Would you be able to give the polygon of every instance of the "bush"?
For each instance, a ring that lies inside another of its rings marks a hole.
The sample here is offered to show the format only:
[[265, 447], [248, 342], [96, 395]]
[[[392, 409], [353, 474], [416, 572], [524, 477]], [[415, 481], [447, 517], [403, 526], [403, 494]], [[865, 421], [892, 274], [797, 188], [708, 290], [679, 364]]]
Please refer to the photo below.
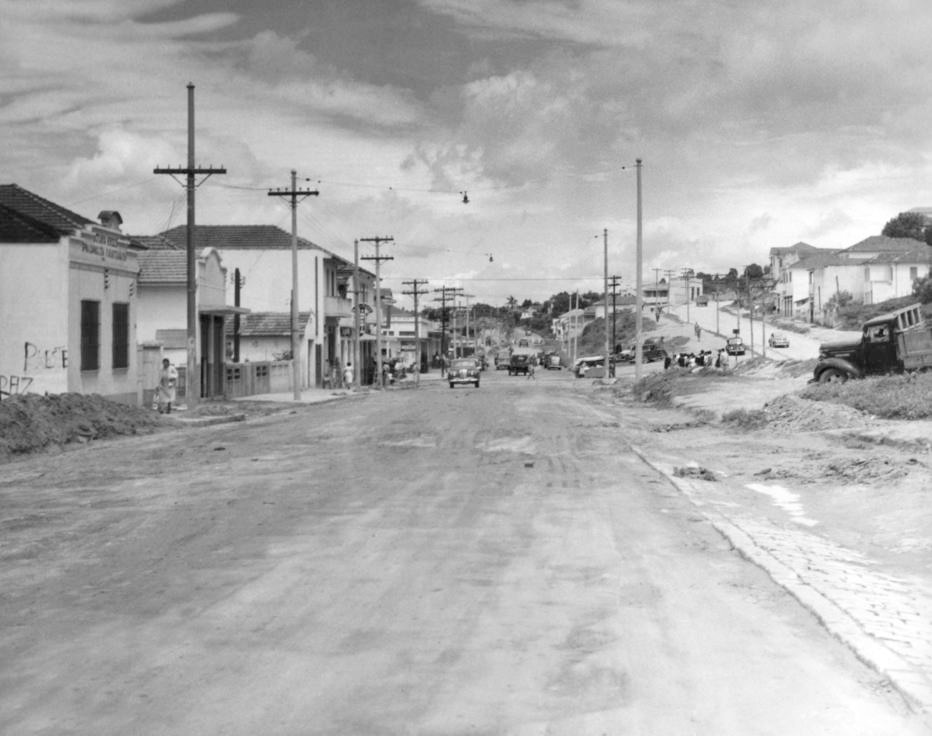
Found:
[[893, 419], [932, 419], [932, 372], [876, 377], [823, 384], [809, 384], [800, 394], [803, 398], [843, 404], [882, 418]]

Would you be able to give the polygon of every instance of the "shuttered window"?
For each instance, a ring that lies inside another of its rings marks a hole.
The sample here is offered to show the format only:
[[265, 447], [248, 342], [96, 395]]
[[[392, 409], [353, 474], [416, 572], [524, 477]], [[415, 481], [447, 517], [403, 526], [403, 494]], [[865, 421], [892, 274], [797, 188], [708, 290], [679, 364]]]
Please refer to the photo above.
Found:
[[129, 303], [113, 303], [112, 308], [113, 313], [112, 326], [112, 349], [113, 353], [112, 368], [129, 368]]
[[100, 301], [81, 300], [81, 371], [99, 370], [100, 316]]

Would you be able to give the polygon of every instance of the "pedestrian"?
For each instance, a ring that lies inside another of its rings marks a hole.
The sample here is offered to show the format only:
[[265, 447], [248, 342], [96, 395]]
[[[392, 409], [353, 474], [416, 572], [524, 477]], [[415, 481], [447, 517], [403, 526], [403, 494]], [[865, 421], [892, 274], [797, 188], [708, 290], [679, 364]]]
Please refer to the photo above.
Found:
[[537, 358], [532, 358], [528, 363], [527, 376], [527, 380], [536, 380], [535, 371], [535, 367], [537, 362]]
[[178, 377], [177, 369], [173, 366], [168, 358], [164, 358], [162, 362], [162, 367], [159, 377], [159, 383], [157, 388], [158, 402], [158, 409], [159, 413], [171, 413], [172, 405], [175, 401], [176, 395], [176, 388]]
[[346, 366], [343, 372], [343, 378], [344, 388], [351, 389], [353, 385], [354, 374], [351, 361], [347, 361]]
[[696, 339], [699, 340], [701, 336], [701, 328], [698, 322], [696, 322], [694, 328]]

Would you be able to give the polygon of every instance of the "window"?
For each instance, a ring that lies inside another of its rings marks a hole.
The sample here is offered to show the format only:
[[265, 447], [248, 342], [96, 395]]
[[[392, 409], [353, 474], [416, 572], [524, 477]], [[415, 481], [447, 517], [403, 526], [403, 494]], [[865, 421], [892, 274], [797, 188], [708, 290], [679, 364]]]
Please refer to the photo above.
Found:
[[81, 371], [99, 370], [99, 331], [100, 301], [81, 300]]
[[112, 368], [129, 368], [129, 303], [113, 303], [112, 308], [113, 313], [112, 328], [112, 349], [113, 353]]
[[914, 266], [909, 268], [909, 277], [910, 281], [915, 281], [918, 277], [918, 267]]

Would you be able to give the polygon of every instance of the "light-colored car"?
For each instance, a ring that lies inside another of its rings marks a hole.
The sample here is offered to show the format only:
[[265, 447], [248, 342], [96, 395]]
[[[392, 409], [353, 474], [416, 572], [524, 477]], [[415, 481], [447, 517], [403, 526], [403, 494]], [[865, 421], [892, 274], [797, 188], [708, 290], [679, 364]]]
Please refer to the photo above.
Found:
[[771, 348], [784, 348], [789, 347], [789, 340], [783, 333], [771, 333], [768, 340], [768, 343]]
[[477, 360], [473, 358], [460, 358], [452, 361], [448, 373], [448, 382], [451, 389], [460, 383], [473, 384], [477, 389], [480, 385], [480, 369]]

